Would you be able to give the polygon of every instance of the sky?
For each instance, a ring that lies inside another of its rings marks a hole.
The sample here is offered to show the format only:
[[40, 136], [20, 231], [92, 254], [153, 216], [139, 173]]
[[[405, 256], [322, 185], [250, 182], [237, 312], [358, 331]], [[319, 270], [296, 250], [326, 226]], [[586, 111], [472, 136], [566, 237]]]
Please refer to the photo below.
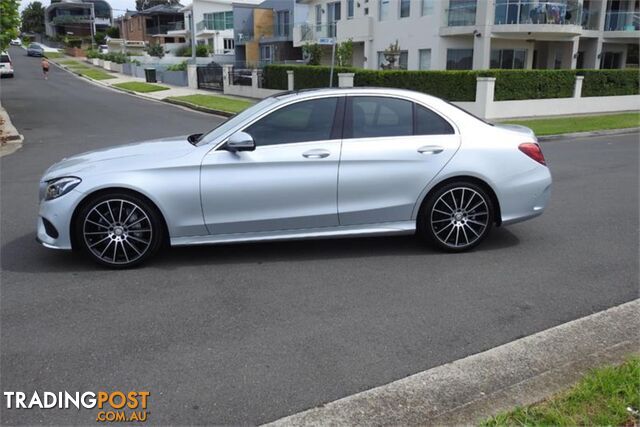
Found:
[[[135, 10], [135, 0], [108, 0], [113, 10], [113, 18], [123, 14], [126, 9]], [[20, 11], [22, 11], [32, 0], [20, 0]], [[39, 0], [45, 7], [50, 4], [50, 0]], [[191, 3], [183, 1], [181, 3], [185, 4], [186, 3]]]

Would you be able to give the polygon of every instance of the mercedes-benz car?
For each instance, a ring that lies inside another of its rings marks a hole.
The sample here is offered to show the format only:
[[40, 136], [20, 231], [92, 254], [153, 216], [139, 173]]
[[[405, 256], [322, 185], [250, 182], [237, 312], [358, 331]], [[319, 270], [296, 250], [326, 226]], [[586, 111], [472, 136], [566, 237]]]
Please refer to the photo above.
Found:
[[262, 100], [207, 133], [137, 143], [98, 150], [69, 157], [50, 167], [41, 179], [37, 238], [46, 248], [77, 249], [104, 266], [118, 268], [135, 266], [149, 259], [165, 244], [177, 246], [277, 240], [414, 233], [444, 251], [457, 252], [471, 249], [485, 239], [494, 225], [502, 226], [539, 216], [548, 204], [552, 179], [534, 133], [526, 127], [492, 125], [445, 101], [422, 93], [396, 89], [354, 88], [287, 92]]

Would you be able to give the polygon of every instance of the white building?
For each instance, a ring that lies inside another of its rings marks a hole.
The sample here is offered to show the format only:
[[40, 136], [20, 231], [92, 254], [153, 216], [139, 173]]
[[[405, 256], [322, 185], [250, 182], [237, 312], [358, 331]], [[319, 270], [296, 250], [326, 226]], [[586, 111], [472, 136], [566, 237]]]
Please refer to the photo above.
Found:
[[[351, 39], [354, 43], [353, 66], [375, 69], [386, 63], [383, 51], [397, 40], [401, 51], [399, 62], [401, 69], [477, 69], [500, 68], [621, 68], [625, 66], [628, 46], [640, 40], [640, 0], [340, 0], [297, 0], [301, 15], [306, 15], [306, 22], [295, 26], [293, 34], [294, 47], [317, 41], [321, 37], [335, 37], [339, 43]], [[324, 54], [323, 62], [330, 57]]]
[[258, 4], [261, 0], [194, 0], [193, 3], [182, 9], [186, 25], [184, 30], [171, 31], [166, 34], [170, 36], [185, 37], [189, 43], [191, 36], [191, 23], [195, 21], [195, 36], [197, 44], [208, 44], [211, 52], [215, 54], [234, 54], [234, 40], [232, 3], [249, 4]]

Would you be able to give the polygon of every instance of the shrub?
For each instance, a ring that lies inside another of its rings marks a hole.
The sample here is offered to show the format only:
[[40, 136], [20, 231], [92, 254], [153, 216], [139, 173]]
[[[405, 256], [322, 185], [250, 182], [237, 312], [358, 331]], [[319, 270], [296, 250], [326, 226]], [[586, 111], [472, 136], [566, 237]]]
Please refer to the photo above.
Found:
[[150, 45], [147, 49], [147, 52], [150, 56], [155, 57], [162, 58], [165, 54], [164, 50], [164, 46], [158, 43]]
[[[295, 74], [295, 89], [318, 88], [329, 86], [330, 67], [322, 66], [298, 65], [267, 65], [264, 70], [265, 87], [276, 89], [287, 90], [287, 70], [294, 70]], [[346, 72], [354, 72], [356, 69], [345, 67], [335, 67], [334, 71], [333, 86], [338, 87], [338, 78], [337, 73]]]
[[187, 61], [185, 60], [178, 64], [174, 64], [169, 66], [167, 69], [167, 71], [186, 71], [187, 69]]
[[633, 95], [640, 93], [640, 73], [634, 69], [626, 69], [622, 70], [579, 70], [578, 74], [584, 76], [582, 92], [582, 96], [586, 97], [599, 96]]
[[95, 58], [99, 58], [100, 56], [100, 55], [97, 50], [93, 49], [88, 49], [86, 52], [86, 57], [89, 59]]
[[494, 98], [496, 101], [507, 100], [514, 100], [537, 99], [560, 98], [572, 97], [575, 84], [576, 70], [487, 70], [478, 72], [480, 76], [496, 77], [495, 94]]
[[178, 48], [174, 51], [174, 55], [176, 56], [183, 57], [190, 57], [191, 55], [191, 46], [187, 45], [186, 46], [182, 46]]
[[205, 57], [209, 56], [209, 46], [205, 44], [200, 44], [196, 46], [196, 56], [199, 57]]

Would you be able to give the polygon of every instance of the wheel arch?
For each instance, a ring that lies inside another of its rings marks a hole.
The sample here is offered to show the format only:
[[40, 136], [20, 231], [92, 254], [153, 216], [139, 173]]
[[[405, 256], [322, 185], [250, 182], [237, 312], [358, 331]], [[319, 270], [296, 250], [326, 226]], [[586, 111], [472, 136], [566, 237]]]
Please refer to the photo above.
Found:
[[419, 219], [421, 216], [422, 210], [432, 194], [442, 187], [450, 183], [455, 182], [466, 181], [477, 185], [483, 188], [489, 195], [494, 206], [495, 212], [495, 225], [500, 226], [502, 222], [501, 209], [498, 197], [491, 185], [484, 180], [475, 176], [467, 175], [457, 175], [455, 176], [447, 177], [430, 188], [420, 202], [418, 213], [416, 217], [417, 227], [419, 224]]
[[164, 214], [157, 204], [149, 197], [139, 191], [124, 187], [106, 187], [87, 193], [76, 206], [71, 217], [69, 230], [72, 249], [75, 250], [79, 249], [76, 233], [74, 232], [77, 219], [79, 212], [90, 202], [94, 199], [101, 196], [114, 193], [122, 193], [141, 198], [155, 210], [159, 217], [163, 227], [165, 244], [167, 244], [170, 240], [168, 226]]

